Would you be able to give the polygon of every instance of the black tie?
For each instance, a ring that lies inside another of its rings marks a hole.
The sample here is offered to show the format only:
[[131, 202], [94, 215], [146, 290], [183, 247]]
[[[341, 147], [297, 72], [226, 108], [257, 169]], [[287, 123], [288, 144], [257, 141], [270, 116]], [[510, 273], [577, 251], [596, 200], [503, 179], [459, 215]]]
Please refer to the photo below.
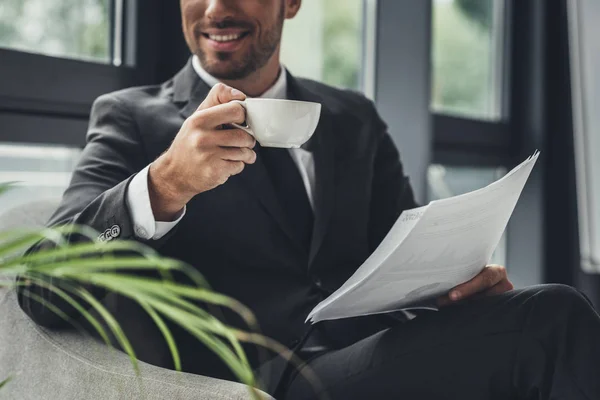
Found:
[[292, 228], [301, 240], [304, 247], [307, 251], [309, 250], [312, 236], [313, 222], [313, 212], [309, 202], [308, 195], [298, 168], [292, 159], [288, 149], [276, 148], [265, 148], [259, 148], [259, 157], [261, 157], [270, 177], [280, 204]]

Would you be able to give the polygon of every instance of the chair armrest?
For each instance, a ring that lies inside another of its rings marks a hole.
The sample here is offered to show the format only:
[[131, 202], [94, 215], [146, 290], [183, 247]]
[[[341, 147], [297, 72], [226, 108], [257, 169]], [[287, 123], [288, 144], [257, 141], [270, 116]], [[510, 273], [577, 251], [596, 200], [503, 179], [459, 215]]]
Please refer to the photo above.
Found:
[[[82, 400], [144, 399], [151, 400], [173, 399], [190, 400], [194, 399], [237, 400], [252, 399], [249, 388], [239, 383], [186, 373], [181, 373], [140, 362], [140, 375], [136, 376], [128, 356], [121, 352], [110, 348], [92, 337], [69, 331], [49, 331], [38, 326], [25, 315], [18, 305], [15, 290], [0, 289], [0, 381], [9, 376], [14, 378], [0, 392], [0, 398]], [[264, 399], [274, 400], [269, 396], [262, 393]]]

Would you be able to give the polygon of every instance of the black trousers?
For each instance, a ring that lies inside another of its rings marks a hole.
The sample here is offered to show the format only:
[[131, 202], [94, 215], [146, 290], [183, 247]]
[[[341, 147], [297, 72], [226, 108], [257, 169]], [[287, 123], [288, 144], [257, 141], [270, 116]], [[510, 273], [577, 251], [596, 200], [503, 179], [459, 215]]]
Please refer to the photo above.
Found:
[[338, 399], [456, 399], [467, 400], [504, 399], [600, 400], [600, 318], [587, 298], [575, 289], [561, 285], [541, 285], [496, 296], [476, 299], [435, 312], [423, 314], [412, 320], [378, 332], [348, 345], [338, 346], [334, 338], [330, 338], [327, 350], [309, 360], [306, 364], [320, 379], [320, 388], [316, 390], [302, 373], [296, 373], [288, 379], [283, 399], [288, 400], [321, 398]]

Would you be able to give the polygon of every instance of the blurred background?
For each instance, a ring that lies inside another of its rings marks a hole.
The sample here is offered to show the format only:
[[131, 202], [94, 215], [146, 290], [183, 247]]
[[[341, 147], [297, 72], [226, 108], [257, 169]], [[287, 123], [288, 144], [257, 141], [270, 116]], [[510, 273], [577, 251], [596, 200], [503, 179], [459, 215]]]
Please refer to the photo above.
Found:
[[[493, 182], [537, 149], [543, 153], [492, 261], [505, 264], [517, 287], [554, 281], [579, 286], [600, 305], [600, 168], [600, 43], [600, 3], [596, 0], [304, 0], [299, 16], [285, 25], [282, 53], [283, 62], [292, 73], [365, 94], [376, 104], [400, 150], [407, 171], [421, 203], [470, 191]], [[100, 94], [130, 86], [163, 82], [183, 66], [189, 54], [182, 37], [178, 0], [0, 0], [0, 182], [20, 181], [19, 188], [0, 198], [0, 210], [34, 199], [61, 196], [84, 143], [90, 105]]]

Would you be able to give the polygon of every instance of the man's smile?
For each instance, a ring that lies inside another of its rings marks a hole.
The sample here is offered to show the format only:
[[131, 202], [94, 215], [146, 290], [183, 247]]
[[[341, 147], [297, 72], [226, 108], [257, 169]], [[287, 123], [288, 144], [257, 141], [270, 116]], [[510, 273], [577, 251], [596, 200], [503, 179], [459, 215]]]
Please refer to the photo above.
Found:
[[220, 29], [218, 30], [213, 30], [202, 32], [201, 37], [208, 47], [216, 51], [223, 52], [233, 52], [239, 49], [244, 43], [246, 38], [250, 36], [250, 31], [246, 31], [230, 29]]

